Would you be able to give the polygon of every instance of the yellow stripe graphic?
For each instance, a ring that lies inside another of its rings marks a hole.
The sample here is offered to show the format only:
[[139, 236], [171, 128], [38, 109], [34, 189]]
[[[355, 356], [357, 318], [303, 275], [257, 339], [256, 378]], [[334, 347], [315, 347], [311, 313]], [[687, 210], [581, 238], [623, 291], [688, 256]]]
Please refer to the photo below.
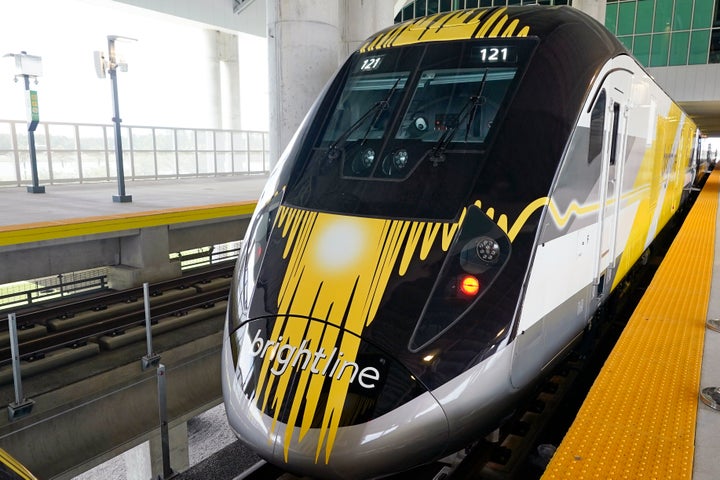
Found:
[[[258, 405], [265, 411], [270, 405], [274, 408], [273, 433], [277, 428], [278, 416], [283, 407], [289, 408], [289, 418], [284, 434], [284, 453], [286, 461], [292, 442], [302, 442], [317, 415], [321, 417], [319, 442], [315, 447], [317, 461], [329, 461], [352, 376], [341, 371], [343, 364], [356, 361], [362, 332], [373, 320], [389, 278], [401, 259], [406, 268], [412, 258], [425, 257], [444, 231], [443, 237], [454, 235], [459, 223], [448, 224], [362, 218], [325, 214], [281, 207], [276, 225], [286, 239], [287, 246], [284, 253], [288, 266], [278, 299], [278, 320], [269, 338], [278, 343], [271, 354], [265, 355], [256, 392]], [[329, 374], [313, 374], [310, 368], [301, 369], [293, 387], [294, 395], [289, 395], [291, 368], [278, 375], [279, 365], [276, 356], [284, 345], [302, 346], [305, 340], [304, 347], [312, 351], [335, 352], [342, 355], [336, 374], [331, 376], [322, 361], [317, 367]], [[321, 393], [327, 379], [331, 381], [329, 393], [323, 397]], [[329, 327], [307, 318], [315, 318], [344, 329]], [[298, 438], [294, 438], [294, 426], [300, 424]], [[287, 397], [292, 403], [287, 406], [281, 405]], [[441, 241], [448, 247], [451, 241]]]
[[[354, 217], [315, 212], [281, 206], [275, 227], [287, 242], [282, 256], [288, 263], [277, 301], [277, 315], [274, 327], [267, 340], [267, 354], [263, 352], [255, 402], [263, 411], [274, 410], [274, 416], [268, 441], [272, 442], [276, 434], [282, 433], [284, 457], [287, 462], [291, 445], [303, 442], [311, 428], [317, 428], [319, 433], [315, 450], [315, 462], [329, 462], [353, 375], [347, 372], [356, 362], [363, 330], [373, 322], [391, 275], [396, 271], [401, 276], [405, 275], [412, 261], [425, 261], [434, 248], [448, 251], [465, 217], [465, 210], [457, 222], [427, 222]], [[290, 363], [284, 350], [322, 352], [322, 361], [296, 365], [283, 369], [282, 361]], [[546, 199], [540, 199], [527, 207], [514, 223], [511, 231], [515, 236], [533, 212], [547, 203]], [[281, 411], [287, 411], [288, 420], [283, 432], [277, 431]], [[508, 216], [501, 215], [505, 230]], [[495, 215], [491, 207], [487, 213]]]
[[407, 45], [425, 42], [434, 42], [475, 38], [510, 37], [526, 37], [530, 31], [529, 26], [521, 26], [518, 19], [509, 20], [506, 7], [494, 9], [476, 9], [447, 13], [441, 13], [408, 21], [386, 31], [380, 33], [366, 41], [360, 49], [360, 53], [398, 46]]

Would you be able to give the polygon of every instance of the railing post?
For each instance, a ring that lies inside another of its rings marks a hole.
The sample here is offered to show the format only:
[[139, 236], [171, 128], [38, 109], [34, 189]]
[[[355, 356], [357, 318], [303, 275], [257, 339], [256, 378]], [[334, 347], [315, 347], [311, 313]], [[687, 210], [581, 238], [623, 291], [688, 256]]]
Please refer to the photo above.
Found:
[[113, 112], [112, 120], [114, 125], [114, 138], [118, 191], [118, 195], [112, 196], [113, 202], [120, 203], [132, 202], [132, 196], [126, 194], [125, 187], [125, 180], [123, 156], [123, 150], [121, 134], [121, 121], [119, 110], [119, 106], [117, 76], [117, 69], [118, 65], [116, 61], [115, 46], [116, 36], [111, 35], [107, 37], [108, 41], [108, 48], [109, 66], [108, 71], [111, 81]]
[[143, 285], [144, 303], [145, 315], [146, 333], [147, 355], [142, 357], [142, 369], [145, 370], [153, 366], [157, 366], [160, 360], [160, 356], [154, 353], [152, 343], [151, 319], [150, 310], [149, 285], [146, 281]]
[[8, 315], [9, 332], [11, 345], [11, 353], [15, 395], [15, 401], [8, 405], [8, 415], [10, 421], [30, 413], [35, 402], [25, 398], [23, 393], [21, 375], [19, 352], [19, 346], [17, 332], [16, 316], [13, 312]]
[[164, 364], [159, 364], [157, 369], [158, 391], [158, 400], [160, 423], [161, 442], [162, 448], [163, 479], [168, 479], [172, 476], [173, 472], [170, 465], [169, 434], [168, 427], [166, 399], [166, 370]]

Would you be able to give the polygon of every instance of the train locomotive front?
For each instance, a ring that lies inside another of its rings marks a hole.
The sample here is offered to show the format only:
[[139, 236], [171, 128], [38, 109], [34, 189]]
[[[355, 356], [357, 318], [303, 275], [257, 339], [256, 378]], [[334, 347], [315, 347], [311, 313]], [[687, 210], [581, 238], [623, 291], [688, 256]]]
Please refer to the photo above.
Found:
[[623, 48], [570, 9], [480, 9], [435, 16], [398, 25], [373, 37], [345, 63], [311, 110], [269, 179], [247, 232], [234, 277], [223, 351], [223, 389], [228, 418], [237, 435], [266, 459], [292, 471], [320, 478], [376, 478], [446, 455], [494, 428], [535, 378], [510, 379], [520, 306], [545, 202], [563, 154], [593, 80], [603, 63]]

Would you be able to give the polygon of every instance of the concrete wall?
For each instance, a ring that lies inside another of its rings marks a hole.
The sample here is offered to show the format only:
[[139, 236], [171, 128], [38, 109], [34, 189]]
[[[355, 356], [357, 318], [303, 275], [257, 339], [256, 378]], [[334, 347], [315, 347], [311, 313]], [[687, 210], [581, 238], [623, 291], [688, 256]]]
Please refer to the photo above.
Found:
[[139, 286], [145, 281], [152, 282], [180, 276], [180, 264], [169, 262], [169, 254], [190, 249], [236, 241], [243, 238], [249, 221], [249, 215], [205, 221], [129, 230], [89, 236], [72, 237], [64, 239], [6, 246], [0, 247], [0, 284], [107, 266], [112, 266], [109, 280], [111, 288], [121, 289]]
[[573, 7], [583, 11], [589, 15], [596, 19], [600, 22], [604, 24], [605, 20], [606, 0], [573, 0]]

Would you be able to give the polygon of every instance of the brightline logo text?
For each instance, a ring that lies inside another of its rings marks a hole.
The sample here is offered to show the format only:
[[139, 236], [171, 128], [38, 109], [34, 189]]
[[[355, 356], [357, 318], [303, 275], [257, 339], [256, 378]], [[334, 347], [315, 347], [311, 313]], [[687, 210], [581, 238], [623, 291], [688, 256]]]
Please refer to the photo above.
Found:
[[270, 340], [265, 341], [260, 335], [260, 330], [258, 330], [252, 342], [251, 356], [264, 358], [269, 354], [273, 362], [269, 372], [276, 376], [280, 376], [284, 374], [288, 367], [299, 368], [302, 372], [310, 368], [310, 373], [340, 380], [346, 373], [350, 375], [350, 383], [357, 382], [362, 388], [373, 389], [380, 378], [380, 371], [374, 367], [367, 367], [361, 368], [357, 363], [343, 360], [344, 353], [334, 347], [329, 356], [322, 346], [315, 352], [308, 348], [309, 340], [304, 339], [299, 347], [283, 342], [282, 335], [276, 341]]

